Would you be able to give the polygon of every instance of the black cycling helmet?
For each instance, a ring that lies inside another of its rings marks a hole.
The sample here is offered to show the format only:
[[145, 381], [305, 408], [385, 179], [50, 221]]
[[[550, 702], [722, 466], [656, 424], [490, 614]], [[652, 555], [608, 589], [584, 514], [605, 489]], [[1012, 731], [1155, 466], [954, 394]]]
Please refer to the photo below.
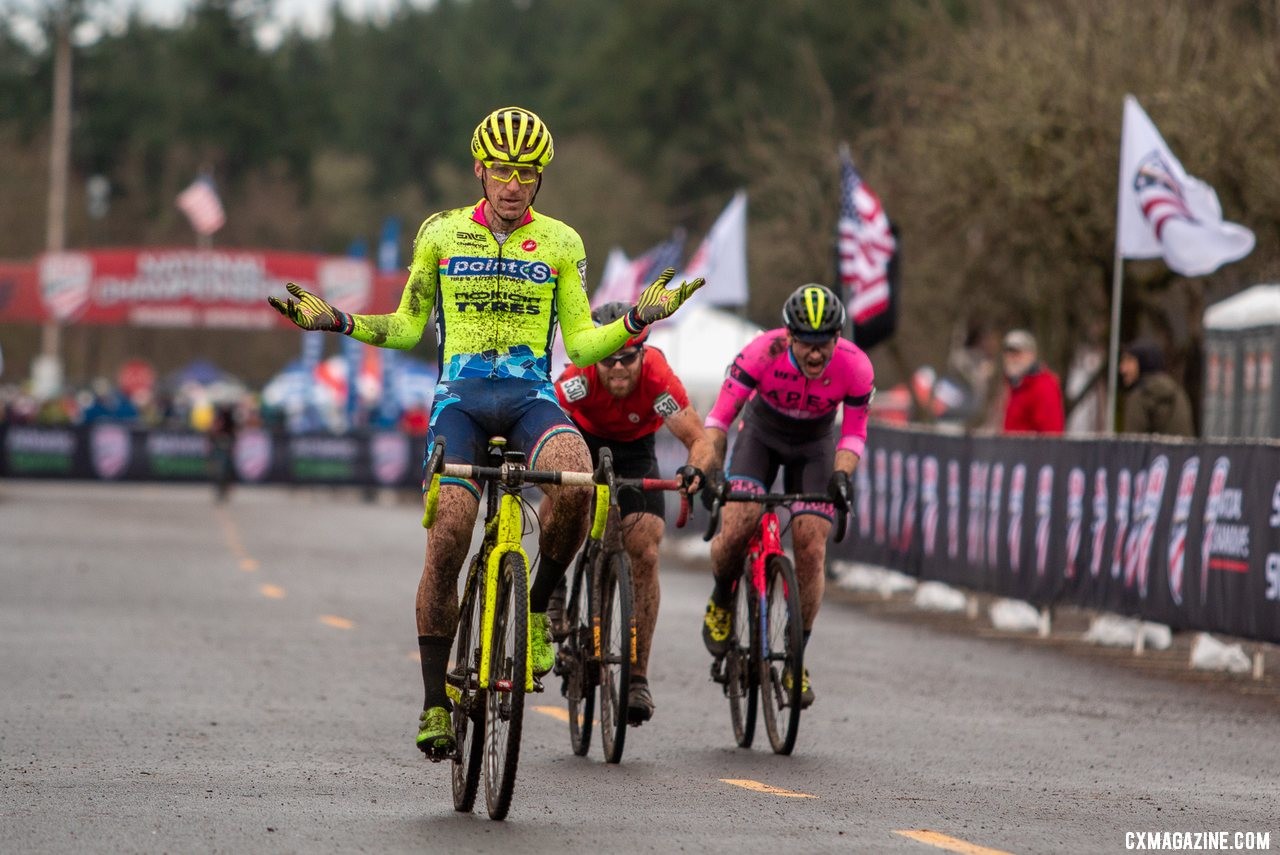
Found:
[[[598, 327], [611, 323], [628, 314], [632, 308], [632, 305], [622, 301], [614, 301], [600, 306], [592, 311], [592, 319]], [[638, 333], [627, 340], [622, 347], [630, 347], [642, 345], [648, 336], [649, 329], [647, 325]]]
[[790, 295], [784, 304], [782, 313], [783, 323], [793, 337], [803, 341], [823, 341], [842, 332], [846, 318], [845, 306], [835, 293], [823, 285], [811, 283], [800, 287]]

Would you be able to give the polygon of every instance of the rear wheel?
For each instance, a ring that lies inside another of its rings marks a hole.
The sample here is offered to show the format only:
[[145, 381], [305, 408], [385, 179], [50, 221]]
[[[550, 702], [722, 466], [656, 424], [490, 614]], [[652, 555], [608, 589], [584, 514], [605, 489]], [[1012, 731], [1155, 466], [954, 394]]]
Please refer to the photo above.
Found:
[[758, 669], [754, 666], [755, 652], [758, 648], [757, 610], [755, 596], [745, 573], [737, 580], [732, 603], [733, 615], [725, 664], [726, 684], [725, 690], [729, 700], [732, 723], [736, 742], [741, 747], [750, 747], [753, 740], [756, 717]]
[[527, 572], [522, 555], [512, 552], [501, 557], [490, 647], [490, 668], [485, 717], [485, 780], [486, 802], [489, 816], [497, 821], [506, 817], [510, 806], [518, 766], [526, 684], [527, 658], [529, 648]]
[[571, 746], [575, 755], [584, 756], [589, 750], [592, 731], [597, 675], [592, 647], [591, 625], [589, 621], [588, 590], [590, 583], [588, 555], [589, 547], [581, 553], [576, 565], [566, 610], [566, 620], [570, 631], [560, 649], [560, 662], [564, 678], [564, 693], [567, 700]]
[[483, 594], [483, 562], [477, 554], [472, 560], [461, 603], [453, 664], [447, 678], [453, 700], [452, 720], [458, 747], [452, 770], [452, 783], [455, 810], [469, 812], [473, 807], [482, 766], [484, 735], [484, 693], [479, 691], [478, 676], [480, 653], [480, 620], [482, 611], [478, 603]]
[[627, 706], [629, 694], [631, 667], [634, 661], [636, 640], [633, 612], [633, 595], [629, 557], [623, 552], [613, 552], [603, 557], [599, 578], [600, 594], [598, 603], [600, 650], [600, 722], [605, 761], [617, 764], [622, 758], [628, 722]]
[[768, 635], [764, 658], [760, 660], [760, 683], [766, 728], [774, 753], [790, 755], [795, 745], [800, 717], [803, 682], [803, 630], [797, 578], [791, 560], [781, 555], [769, 558], [767, 570], [767, 619], [765, 625]]

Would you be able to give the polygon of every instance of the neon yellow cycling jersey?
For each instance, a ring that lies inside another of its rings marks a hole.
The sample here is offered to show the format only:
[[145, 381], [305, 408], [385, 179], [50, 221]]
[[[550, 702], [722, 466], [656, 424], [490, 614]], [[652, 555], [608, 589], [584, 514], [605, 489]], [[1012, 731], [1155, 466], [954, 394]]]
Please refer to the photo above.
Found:
[[435, 311], [436, 338], [440, 349], [440, 382], [472, 377], [550, 380], [550, 352], [558, 324], [562, 330], [567, 354], [579, 366], [588, 366], [616, 350], [631, 336], [621, 319], [598, 329], [592, 322], [585, 287], [586, 254], [579, 234], [567, 224], [529, 209], [520, 225], [500, 244], [486, 223], [483, 200], [473, 206], [436, 213], [423, 223], [415, 240], [413, 262], [397, 311], [389, 314], [353, 316], [353, 337], [368, 344], [401, 349], [412, 348], [421, 338], [427, 321]]

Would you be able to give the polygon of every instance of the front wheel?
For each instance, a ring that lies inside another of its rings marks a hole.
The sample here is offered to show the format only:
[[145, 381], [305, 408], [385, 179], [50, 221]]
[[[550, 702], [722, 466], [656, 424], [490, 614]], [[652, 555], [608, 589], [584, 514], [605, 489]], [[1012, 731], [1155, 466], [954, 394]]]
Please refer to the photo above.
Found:
[[730, 705], [731, 719], [737, 746], [749, 749], [753, 741], [757, 707], [758, 669], [755, 665], [758, 635], [756, 595], [746, 573], [738, 577], [733, 596], [733, 610], [728, 650], [725, 655], [726, 692]]
[[760, 653], [760, 682], [766, 728], [774, 752], [785, 755], [791, 753], [795, 745], [800, 717], [803, 682], [803, 629], [797, 578], [792, 562], [783, 555], [770, 557], [767, 569], [767, 617], [763, 628], [767, 634], [766, 643]]
[[598, 575], [599, 595], [593, 614], [593, 624], [598, 620], [600, 665], [600, 722], [605, 762], [617, 764], [621, 760], [627, 731], [630, 676], [636, 653], [636, 631], [633, 613], [633, 594], [629, 556], [624, 552], [612, 552], [601, 558]]
[[518, 552], [504, 554], [500, 563], [490, 647], [489, 680], [487, 690], [485, 748], [485, 786], [487, 811], [492, 819], [503, 820], [509, 811], [518, 766], [523, 717], [529, 644], [527, 571], [523, 558]]
[[559, 655], [564, 681], [563, 691], [567, 702], [571, 748], [576, 756], [585, 756], [590, 748], [598, 674], [596, 670], [588, 603], [590, 580], [588, 555], [589, 547], [581, 553], [576, 564], [566, 610], [566, 619], [570, 634], [561, 645]]
[[479, 601], [483, 597], [484, 583], [483, 562], [478, 554], [472, 559], [461, 602], [453, 664], [447, 678], [449, 693], [453, 702], [452, 719], [458, 748], [453, 762], [452, 783], [455, 810], [468, 812], [472, 810], [477, 792], [483, 756], [484, 734], [484, 693], [479, 690], [478, 678], [480, 658], [481, 612]]

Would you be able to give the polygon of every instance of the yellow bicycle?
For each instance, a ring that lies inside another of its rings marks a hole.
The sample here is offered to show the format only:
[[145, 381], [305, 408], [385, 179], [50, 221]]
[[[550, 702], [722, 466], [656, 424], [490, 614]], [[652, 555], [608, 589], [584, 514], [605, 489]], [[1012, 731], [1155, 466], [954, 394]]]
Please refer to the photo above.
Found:
[[428, 529], [435, 523], [441, 476], [474, 480], [486, 484], [486, 510], [483, 541], [469, 563], [460, 609], [453, 663], [447, 677], [447, 689], [453, 704], [452, 718], [457, 744], [453, 758], [452, 781], [455, 810], [472, 811], [483, 766], [487, 810], [491, 819], [504, 819], [509, 810], [518, 766], [525, 694], [543, 689], [532, 673], [528, 613], [529, 559], [522, 546], [525, 502], [521, 490], [536, 484], [593, 486], [592, 473], [526, 469], [524, 453], [506, 449], [506, 439], [493, 436], [489, 442], [490, 467], [443, 463], [445, 439], [438, 436], [426, 467], [427, 486], [423, 524]]

